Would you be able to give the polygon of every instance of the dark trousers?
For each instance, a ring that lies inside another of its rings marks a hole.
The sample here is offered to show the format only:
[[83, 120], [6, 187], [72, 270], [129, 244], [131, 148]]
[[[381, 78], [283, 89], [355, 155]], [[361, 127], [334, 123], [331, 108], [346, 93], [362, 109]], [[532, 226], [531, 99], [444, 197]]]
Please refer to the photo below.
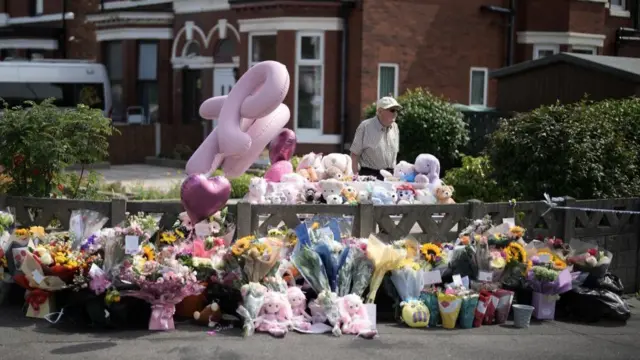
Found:
[[[382, 181], [385, 178], [380, 174], [380, 170], [365, 167], [361, 167], [358, 175], [365, 176], [373, 176]], [[384, 169], [392, 173], [393, 173], [393, 169]]]

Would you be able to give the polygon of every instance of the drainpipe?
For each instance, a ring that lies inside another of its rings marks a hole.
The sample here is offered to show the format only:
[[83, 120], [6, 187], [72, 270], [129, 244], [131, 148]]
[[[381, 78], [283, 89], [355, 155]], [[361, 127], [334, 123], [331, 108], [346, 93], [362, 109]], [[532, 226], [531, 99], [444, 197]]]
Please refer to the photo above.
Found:
[[341, 135], [340, 152], [344, 151], [346, 141], [346, 122], [348, 118], [346, 100], [347, 102], [347, 88], [346, 84], [347, 80], [348, 45], [349, 29], [349, 16], [355, 4], [355, 0], [342, 0], [341, 5], [341, 15], [343, 27], [342, 34], [341, 65], [341, 76], [340, 83], [341, 91], [340, 114], [340, 127]]
[[67, 12], [67, 0], [63, 0], [62, 3], [62, 41], [61, 45], [62, 49], [62, 58], [65, 59], [67, 58], [67, 26], [65, 17]]
[[514, 51], [515, 47], [514, 43], [515, 33], [515, 22], [517, 2], [516, 0], [510, 0], [509, 8], [502, 7], [493, 5], [481, 5], [481, 10], [508, 16], [506, 33], [507, 37], [507, 42], [505, 58], [506, 66], [511, 66], [514, 62]]

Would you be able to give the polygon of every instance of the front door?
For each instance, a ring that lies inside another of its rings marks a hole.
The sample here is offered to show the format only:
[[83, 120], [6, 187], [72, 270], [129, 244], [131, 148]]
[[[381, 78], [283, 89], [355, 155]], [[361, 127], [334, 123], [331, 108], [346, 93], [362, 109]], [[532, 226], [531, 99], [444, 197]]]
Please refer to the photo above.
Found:
[[[232, 88], [236, 82], [233, 67], [220, 67], [214, 69], [213, 80], [213, 96], [219, 96], [228, 95]], [[215, 120], [213, 126], [215, 127], [217, 123]]]

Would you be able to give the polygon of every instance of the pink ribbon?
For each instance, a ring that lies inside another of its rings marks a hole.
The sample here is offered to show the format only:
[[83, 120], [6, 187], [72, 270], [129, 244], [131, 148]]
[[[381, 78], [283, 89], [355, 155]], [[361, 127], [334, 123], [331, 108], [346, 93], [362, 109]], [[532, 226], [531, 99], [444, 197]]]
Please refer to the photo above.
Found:
[[175, 305], [171, 304], [156, 304], [152, 306], [152, 316], [157, 320], [159, 320], [163, 328], [169, 330], [169, 322], [173, 317], [175, 313]]

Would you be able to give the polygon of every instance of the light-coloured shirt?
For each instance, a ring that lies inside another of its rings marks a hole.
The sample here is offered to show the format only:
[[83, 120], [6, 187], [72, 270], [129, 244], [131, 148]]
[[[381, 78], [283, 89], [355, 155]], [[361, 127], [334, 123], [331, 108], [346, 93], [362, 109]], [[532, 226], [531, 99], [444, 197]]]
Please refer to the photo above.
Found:
[[362, 122], [356, 130], [352, 145], [349, 151], [359, 156], [359, 162], [360, 166], [377, 170], [393, 168], [396, 164], [397, 154], [399, 150], [399, 131], [398, 126], [395, 122], [390, 126], [384, 127], [377, 117], [373, 117]]

